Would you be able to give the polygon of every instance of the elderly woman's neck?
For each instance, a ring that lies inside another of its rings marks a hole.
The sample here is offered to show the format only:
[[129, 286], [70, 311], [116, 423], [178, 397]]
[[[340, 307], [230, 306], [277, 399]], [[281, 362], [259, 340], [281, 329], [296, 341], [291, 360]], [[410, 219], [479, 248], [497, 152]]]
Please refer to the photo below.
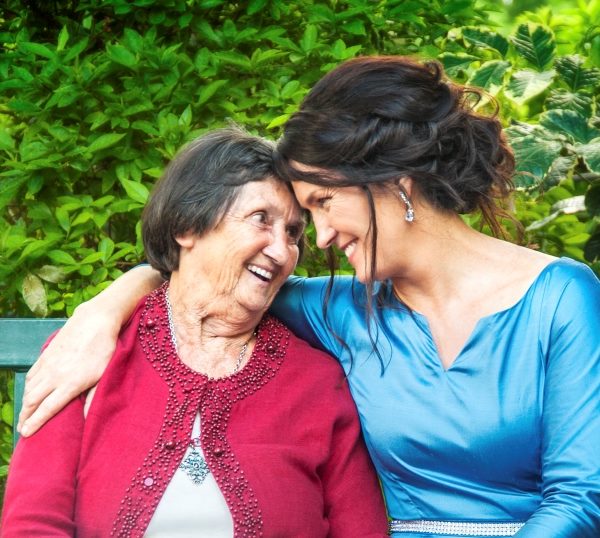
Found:
[[194, 284], [190, 285], [176, 273], [172, 274], [168, 294], [173, 319], [177, 332], [187, 333], [187, 338], [199, 341], [203, 338], [244, 338], [253, 333], [262, 317], [263, 312], [250, 312], [237, 303], [229, 294], [220, 294], [212, 285], [196, 280]]

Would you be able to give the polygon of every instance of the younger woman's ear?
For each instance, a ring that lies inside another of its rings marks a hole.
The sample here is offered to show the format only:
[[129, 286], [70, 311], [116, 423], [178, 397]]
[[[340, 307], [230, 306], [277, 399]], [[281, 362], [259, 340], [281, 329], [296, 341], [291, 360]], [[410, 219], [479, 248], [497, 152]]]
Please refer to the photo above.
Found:
[[402, 188], [406, 195], [410, 198], [412, 197], [412, 193], [413, 187], [414, 182], [412, 178], [408, 176], [403, 176], [398, 179], [397, 183], [400, 188]]

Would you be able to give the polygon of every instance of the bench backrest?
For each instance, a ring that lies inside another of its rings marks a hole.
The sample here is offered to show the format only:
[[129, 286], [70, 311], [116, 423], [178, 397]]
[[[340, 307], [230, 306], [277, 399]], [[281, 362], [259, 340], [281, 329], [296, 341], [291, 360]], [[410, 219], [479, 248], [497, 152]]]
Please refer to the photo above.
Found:
[[0, 369], [12, 370], [15, 374], [14, 390], [13, 433], [13, 440], [14, 444], [18, 438], [16, 426], [22, 403], [25, 379], [27, 371], [39, 356], [41, 347], [48, 337], [51, 334], [65, 323], [66, 319], [2, 318], [0, 322]]

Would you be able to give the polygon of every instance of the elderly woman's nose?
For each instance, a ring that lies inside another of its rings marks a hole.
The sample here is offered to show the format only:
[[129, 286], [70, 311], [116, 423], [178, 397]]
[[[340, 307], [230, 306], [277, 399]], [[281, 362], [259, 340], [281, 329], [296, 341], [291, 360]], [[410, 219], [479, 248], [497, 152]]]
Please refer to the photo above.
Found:
[[262, 250], [265, 254], [279, 265], [284, 265], [288, 259], [289, 255], [289, 237], [285, 229], [277, 227], [278, 228], [272, 230], [269, 244]]

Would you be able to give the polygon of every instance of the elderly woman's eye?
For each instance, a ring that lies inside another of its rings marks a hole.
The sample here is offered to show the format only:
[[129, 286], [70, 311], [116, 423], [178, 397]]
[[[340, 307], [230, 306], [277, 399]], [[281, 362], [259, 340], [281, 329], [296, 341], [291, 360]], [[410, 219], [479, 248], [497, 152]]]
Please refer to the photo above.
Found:
[[287, 232], [288, 236], [290, 239], [290, 243], [298, 243], [301, 238], [302, 234], [302, 228], [299, 226], [293, 225], [287, 227]]
[[251, 217], [252, 222], [263, 225], [268, 224], [269, 220], [268, 215], [267, 213], [263, 211], [259, 211], [252, 214]]

